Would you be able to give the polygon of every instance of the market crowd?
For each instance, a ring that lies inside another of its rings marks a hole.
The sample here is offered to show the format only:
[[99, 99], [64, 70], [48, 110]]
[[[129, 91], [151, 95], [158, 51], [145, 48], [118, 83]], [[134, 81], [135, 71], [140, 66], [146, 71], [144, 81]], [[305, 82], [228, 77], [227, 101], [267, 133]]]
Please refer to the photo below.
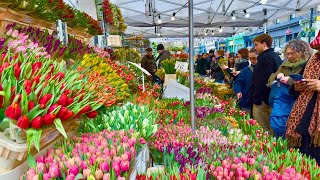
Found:
[[238, 50], [237, 54], [225, 52], [221, 50], [216, 51], [210, 50], [208, 54], [204, 53], [197, 58], [196, 70], [200, 75], [215, 79], [216, 82], [223, 83], [228, 83], [233, 89], [239, 102], [239, 106], [261, 125], [264, 130], [277, 137], [287, 138], [289, 146], [299, 148], [301, 152], [316, 159], [317, 163], [320, 164], [320, 95], [318, 95], [320, 91], [320, 31], [315, 40], [310, 44], [301, 40], [292, 40], [287, 43], [282, 52], [281, 50], [276, 52], [272, 47], [272, 37], [267, 34], [258, 35], [253, 40], [254, 48], [243, 48]]

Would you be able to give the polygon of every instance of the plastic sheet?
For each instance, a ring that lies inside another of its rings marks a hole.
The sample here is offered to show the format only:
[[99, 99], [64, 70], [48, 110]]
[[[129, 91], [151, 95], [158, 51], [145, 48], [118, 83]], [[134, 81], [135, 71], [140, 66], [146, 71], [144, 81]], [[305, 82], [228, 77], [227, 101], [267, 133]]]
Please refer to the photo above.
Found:
[[[176, 80], [170, 79], [168, 80], [168, 84], [165, 89], [163, 94], [163, 98], [177, 98], [182, 100], [189, 101], [190, 99], [190, 88], [187, 87], [179, 83]], [[195, 91], [194, 93], [196, 93]]]

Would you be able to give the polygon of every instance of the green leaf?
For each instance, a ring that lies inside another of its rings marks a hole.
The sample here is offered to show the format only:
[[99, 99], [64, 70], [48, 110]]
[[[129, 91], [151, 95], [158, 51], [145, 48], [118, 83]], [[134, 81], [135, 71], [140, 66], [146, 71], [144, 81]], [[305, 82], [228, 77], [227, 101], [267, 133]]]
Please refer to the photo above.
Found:
[[40, 149], [40, 142], [41, 138], [42, 130], [34, 130], [33, 135], [34, 133], [34, 143], [35, 147], [38, 151], [39, 153]]
[[37, 167], [36, 163], [37, 165], [35, 158], [30, 154], [28, 154], [27, 161], [29, 167], [35, 169], [36, 169], [36, 165]]
[[22, 88], [22, 96], [21, 100], [22, 112], [23, 114], [27, 114], [28, 112], [28, 100], [26, 92], [24, 88]]
[[3, 96], [5, 96], [5, 92], [4, 91], [0, 91], [0, 95]]
[[55, 125], [58, 131], [67, 139], [68, 138], [63, 126], [60, 119], [58, 117], [54, 122]]
[[29, 154], [32, 144], [33, 140], [34, 142], [33, 129], [29, 129], [27, 131], [26, 129], [27, 138], [28, 148], [28, 152]]
[[29, 117], [27, 118], [31, 121], [36, 117], [41, 114], [44, 110], [39, 110], [39, 105], [36, 106], [31, 110], [30, 111], [27, 116]]

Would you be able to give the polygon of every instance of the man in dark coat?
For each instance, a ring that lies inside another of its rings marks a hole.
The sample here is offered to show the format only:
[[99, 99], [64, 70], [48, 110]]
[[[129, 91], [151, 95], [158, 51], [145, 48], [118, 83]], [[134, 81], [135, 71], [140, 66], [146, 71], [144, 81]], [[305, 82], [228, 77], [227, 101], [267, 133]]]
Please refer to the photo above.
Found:
[[147, 55], [143, 56], [141, 63], [141, 67], [145, 69], [154, 77], [155, 75], [156, 70], [156, 66], [155, 59], [152, 53], [152, 47], [151, 49], [150, 47], [146, 49], [146, 54]]
[[156, 59], [156, 64], [157, 68], [161, 68], [161, 61], [166, 60], [164, 59], [169, 59], [171, 55], [169, 54], [171, 53], [164, 49], [164, 48], [163, 44], [159, 44], [157, 47], [157, 50], [159, 54], [157, 58]]
[[268, 84], [268, 80], [271, 74], [276, 72], [278, 68], [282, 63], [280, 56], [273, 50], [272, 45], [273, 40], [271, 36], [267, 34], [262, 34], [257, 36], [253, 40], [255, 47], [259, 54], [258, 58], [258, 62], [254, 71], [253, 76], [253, 81], [249, 91], [249, 92], [253, 93], [249, 97], [249, 102], [253, 102], [253, 118], [262, 126], [264, 130], [271, 132], [270, 121], [270, 117], [271, 109], [268, 103], [268, 101], [271, 90], [270, 88], [266, 86]]
[[207, 63], [208, 65], [207, 58], [207, 54], [205, 53], [203, 53], [201, 58], [197, 61], [196, 70], [196, 72], [200, 74], [200, 76], [204, 76], [207, 75]]

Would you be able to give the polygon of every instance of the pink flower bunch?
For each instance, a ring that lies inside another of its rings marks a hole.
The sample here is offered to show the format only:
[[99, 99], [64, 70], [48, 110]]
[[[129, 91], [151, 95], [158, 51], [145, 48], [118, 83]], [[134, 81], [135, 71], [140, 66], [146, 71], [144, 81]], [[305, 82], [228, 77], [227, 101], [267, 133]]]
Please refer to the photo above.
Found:
[[178, 124], [174, 124], [162, 125], [155, 135], [154, 135], [152, 139], [153, 139], [151, 143], [150, 141], [150, 146], [162, 152], [163, 152], [164, 148], [164, 147], [168, 147], [169, 145], [175, 147], [183, 147], [188, 145], [192, 145], [194, 144], [193, 139], [196, 137], [192, 134], [192, 130], [190, 126], [190, 125], [182, 123], [176, 123]]
[[99, 57], [104, 58], [110, 58], [110, 54], [108, 52], [101, 48], [95, 46], [94, 49], [94, 50], [98, 55]]
[[73, 180], [78, 174], [82, 174], [85, 179], [87, 179], [92, 176], [97, 180], [106, 180], [115, 178], [124, 179], [128, 175], [131, 160], [136, 157], [136, 145], [140, 143], [134, 138], [130, 136], [134, 131], [124, 132], [123, 130], [119, 131], [105, 131], [107, 130], [94, 134], [84, 134], [79, 137], [74, 137], [70, 140], [64, 143], [59, 147], [54, 149], [50, 149], [45, 156], [40, 156], [36, 159], [37, 164], [35, 169], [31, 168], [26, 173], [21, 179], [26, 178], [32, 180], [41, 174], [44, 180], [48, 180], [54, 178], [60, 178], [64, 175], [67, 180]]
[[221, 131], [214, 129], [210, 130], [209, 127], [206, 127], [202, 126], [198, 129], [200, 130], [196, 130], [196, 136], [199, 140], [201, 144], [206, 145], [214, 144], [223, 146], [224, 145], [229, 144], [228, 138], [227, 137], [222, 135], [221, 132]]

